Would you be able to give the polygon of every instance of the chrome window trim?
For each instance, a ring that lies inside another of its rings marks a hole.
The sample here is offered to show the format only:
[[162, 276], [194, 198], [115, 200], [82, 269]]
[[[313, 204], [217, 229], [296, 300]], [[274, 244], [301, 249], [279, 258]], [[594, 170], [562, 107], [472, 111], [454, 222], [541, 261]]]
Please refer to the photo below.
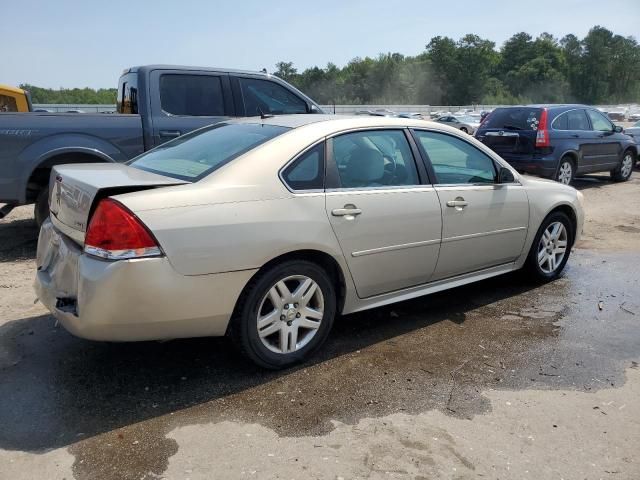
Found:
[[419, 192], [431, 191], [435, 190], [435, 186], [422, 184], [420, 185], [396, 186], [364, 187], [342, 188], [336, 188], [326, 189], [325, 192], [328, 195], [334, 195], [347, 193], [354, 194], [358, 194], [387, 193], [401, 193], [414, 191]]

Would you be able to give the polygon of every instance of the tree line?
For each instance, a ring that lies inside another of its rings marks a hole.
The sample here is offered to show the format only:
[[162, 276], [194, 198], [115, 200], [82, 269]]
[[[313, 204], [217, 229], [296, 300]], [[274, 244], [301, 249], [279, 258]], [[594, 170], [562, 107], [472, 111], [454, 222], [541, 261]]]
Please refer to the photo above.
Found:
[[37, 104], [116, 104], [117, 88], [103, 89], [79, 88], [65, 89], [51, 89], [43, 88], [27, 84], [21, 84], [20, 88], [29, 91], [31, 97], [32, 103]]
[[[634, 37], [624, 37], [599, 26], [594, 26], [582, 40], [570, 33], [559, 40], [546, 32], [535, 38], [524, 32], [516, 33], [497, 50], [495, 43], [474, 34], [468, 34], [457, 40], [444, 36], [432, 37], [423, 52], [415, 56], [392, 53], [381, 54], [376, 58], [355, 58], [341, 68], [330, 62], [325, 68], [314, 66], [299, 73], [292, 62], [277, 62], [275, 74], [294, 85], [321, 104], [415, 104], [450, 105], [581, 102], [591, 105], [640, 102], [640, 46]], [[117, 89], [45, 89], [30, 85], [20, 85], [31, 92], [32, 103], [115, 104]]]
[[516, 33], [497, 50], [495, 43], [474, 34], [468, 34], [457, 40], [441, 36], [433, 37], [418, 56], [407, 56], [397, 53], [380, 54], [377, 58], [355, 58], [342, 68], [330, 63], [324, 68], [317, 67], [307, 68], [299, 74], [292, 62], [278, 62], [275, 74], [296, 86], [321, 104], [415, 104], [448, 105], [538, 103], [552, 103], [575, 102], [593, 104], [631, 103], [640, 101], [640, 46], [634, 37], [622, 37], [601, 26], [594, 26], [582, 40], [570, 33], [559, 40], [546, 32], [535, 38], [524, 32]]

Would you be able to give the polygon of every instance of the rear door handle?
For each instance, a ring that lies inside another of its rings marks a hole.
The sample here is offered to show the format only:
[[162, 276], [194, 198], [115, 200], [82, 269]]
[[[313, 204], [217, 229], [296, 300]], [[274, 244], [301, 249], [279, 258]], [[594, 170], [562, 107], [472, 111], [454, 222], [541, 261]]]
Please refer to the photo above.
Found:
[[450, 207], [466, 207], [468, 204], [468, 202], [464, 200], [450, 200], [452, 201], [447, 201], [447, 206]]
[[576, 138], [580, 138], [580, 135], [578, 134], [572, 134], [571, 137]]
[[332, 213], [333, 216], [354, 216], [362, 214], [362, 210], [358, 208], [345, 206], [345, 208], [343, 208], [333, 209], [331, 213]]
[[175, 130], [160, 130], [159, 133], [160, 137], [171, 138], [175, 138], [181, 136], [181, 131]]

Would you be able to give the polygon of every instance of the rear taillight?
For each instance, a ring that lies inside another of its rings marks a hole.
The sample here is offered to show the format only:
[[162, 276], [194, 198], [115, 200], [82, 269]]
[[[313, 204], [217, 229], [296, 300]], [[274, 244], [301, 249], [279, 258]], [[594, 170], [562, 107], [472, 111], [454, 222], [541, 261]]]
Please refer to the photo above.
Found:
[[162, 254], [157, 242], [153, 236], [139, 218], [118, 201], [108, 198], [100, 201], [89, 223], [85, 238], [85, 252], [92, 255], [112, 260], [137, 258], [141, 257], [158, 256]]
[[536, 136], [536, 147], [550, 147], [550, 141], [548, 127], [548, 113], [546, 108], [544, 108], [541, 113]]

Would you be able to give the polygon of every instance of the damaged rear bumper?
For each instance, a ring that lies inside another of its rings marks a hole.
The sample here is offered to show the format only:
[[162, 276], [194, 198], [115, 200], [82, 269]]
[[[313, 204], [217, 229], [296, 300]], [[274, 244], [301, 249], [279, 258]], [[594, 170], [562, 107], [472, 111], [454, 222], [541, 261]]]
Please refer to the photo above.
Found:
[[102, 260], [85, 254], [77, 244], [56, 230], [48, 219], [43, 225], [38, 242], [37, 271], [34, 287], [39, 299], [70, 332], [77, 336], [94, 340], [123, 341], [153, 340], [205, 336], [217, 336], [224, 335], [238, 297], [255, 270], [195, 276], [187, 276], [177, 273], [166, 257], [113, 261]]

